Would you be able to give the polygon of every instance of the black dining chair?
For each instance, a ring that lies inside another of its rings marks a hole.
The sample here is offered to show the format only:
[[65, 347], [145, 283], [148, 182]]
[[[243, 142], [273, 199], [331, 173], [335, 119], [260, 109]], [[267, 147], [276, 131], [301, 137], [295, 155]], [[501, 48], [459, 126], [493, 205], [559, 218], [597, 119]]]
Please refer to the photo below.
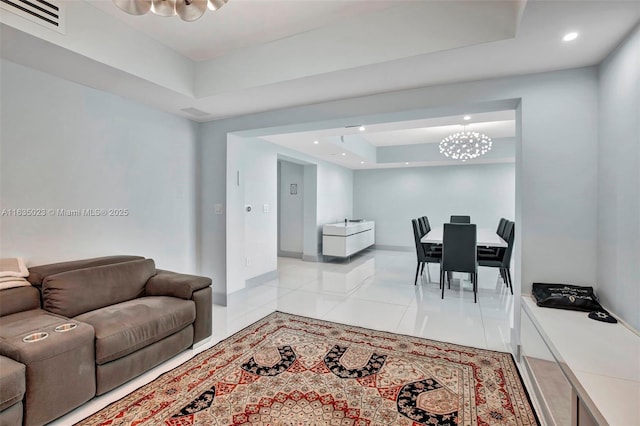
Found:
[[496, 232], [498, 235], [502, 236], [506, 225], [506, 224], [510, 221], [505, 218], [501, 218], [499, 221], [499, 223]]
[[420, 232], [423, 236], [430, 231], [430, 227], [428, 221], [429, 220], [425, 220], [426, 216], [422, 216], [424, 217], [417, 218]]
[[[473, 285], [474, 297], [474, 303], [477, 303], [477, 277], [478, 267], [476, 246], [477, 242], [477, 232], [475, 224], [461, 224], [445, 223], [443, 234], [443, 245], [440, 276], [440, 283], [442, 290], [442, 300], [444, 297], [444, 285], [445, 273], [456, 272], [471, 273], [471, 281]], [[447, 279], [450, 289], [450, 275], [447, 273]]]
[[[421, 239], [425, 234], [421, 233], [418, 219], [412, 219], [412, 224], [416, 251], [417, 261], [418, 262], [414, 281], [414, 285], [417, 285], [417, 277], [422, 274], [426, 264], [431, 263], [440, 264], [441, 256], [439, 252], [429, 250], [429, 245], [421, 243]], [[429, 271], [427, 266], [427, 271], [429, 276]]]
[[451, 215], [450, 218], [450, 223], [468, 224], [472, 223], [471, 222], [470, 216], [463, 216], [455, 215]]
[[[478, 247], [478, 256], [487, 255], [498, 255], [498, 247]], [[495, 233], [506, 241], [504, 234], [505, 225], [510, 221], [505, 218], [500, 218], [498, 226]]]
[[431, 231], [431, 227], [427, 216], [423, 216], [418, 220], [422, 220], [423, 223], [425, 227], [426, 232], [424, 233], [427, 233]]
[[[419, 224], [422, 224], [422, 229], [424, 233], [423, 236], [430, 232], [431, 230], [430, 224], [427, 216], [423, 216], [419, 218], [418, 217]], [[441, 253], [442, 248], [441, 244], [432, 244], [424, 243], [422, 244], [426, 244], [428, 252], [429, 251], [433, 251], [437, 252], [440, 251]]]
[[508, 221], [503, 232], [502, 238], [507, 242], [507, 248], [498, 248], [496, 255], [486, 254], [478, 254], [478, 262], [479, 266], [498, 268], [504, 283], [510, 290], [511, 294], [513, 294], [513, 288], [510, 270], [510, 266], [513, 249], [515, 233], [515, 223], [511, 221]]

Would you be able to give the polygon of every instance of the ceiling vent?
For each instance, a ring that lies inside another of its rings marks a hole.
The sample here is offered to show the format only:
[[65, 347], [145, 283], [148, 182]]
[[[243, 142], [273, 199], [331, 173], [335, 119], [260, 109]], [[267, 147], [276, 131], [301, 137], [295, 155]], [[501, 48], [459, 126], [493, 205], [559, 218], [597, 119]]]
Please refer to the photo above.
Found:
[[196, 117], [206, 117], [211, 115], [210, 113], [197, 109], [198, 108], [188, 107], [190, 108], [185, 108], [179, 109], [182, 111]]
[[0, 8], [4, 9], [30, 21], [63, 34], [65, 33], [64, 5], [61, 0], [0, 0]]

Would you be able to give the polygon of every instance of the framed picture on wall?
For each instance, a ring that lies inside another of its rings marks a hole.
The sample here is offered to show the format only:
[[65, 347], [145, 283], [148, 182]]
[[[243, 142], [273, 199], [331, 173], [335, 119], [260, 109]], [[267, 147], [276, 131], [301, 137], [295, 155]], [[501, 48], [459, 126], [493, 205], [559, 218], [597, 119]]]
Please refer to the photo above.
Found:
[[290, 194], [293, 195], [297, 195], [297, 184], [290, 184]]

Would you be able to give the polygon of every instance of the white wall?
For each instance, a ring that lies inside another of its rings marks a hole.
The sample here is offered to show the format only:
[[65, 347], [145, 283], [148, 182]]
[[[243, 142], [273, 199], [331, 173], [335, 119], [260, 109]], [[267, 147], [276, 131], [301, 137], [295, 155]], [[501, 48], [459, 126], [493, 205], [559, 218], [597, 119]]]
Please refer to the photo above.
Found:
[[354, 212], [355, 216], [376, 221], [376, 246], [387, 246], [413, 248], [415, 244], [410, 220], [424, 215], [428, 216], [431, 226], [441, 226], [453, 214], [470, 215], [473, 223], [481, 227], [496, 228], [500, 218], [505, 217], [513, 220], [515, 216], [515, 164], [503, 164], [473, 165], [434, 167], [413, 167], [356, 171], [354, 177]]
[[133, 254], [153, 258], [159, 268], [195, 273], [195, 150], [198, 133], [196, 123], [145, 107], [133, 102], [6, 61], [2, 59], [0, 134], [1, 178], [0, 209], [36, 208], [41, 209], [129, 209], [126, 217], [60, 217], [47, 212], [46, 217], [17, 217], [4, 215], [0, 218], [1, 238], [0, 253], [1, 257], [22, 256], [32, 265], [115, 254]]
[[[221, 291], [230, 293], [245, 288], [246, 280], [277, 270], [277, 154], [268, 144], [253, 138], [241, 138], [230, 134], [227, 151], [234, 167], [228, 167], [227, 210], [228, 223], [226, 227], [227, 235], [227, 249], [226, 288]], [[265, 204], [269, 207], [266, 213], [263, 208]], [[246, 210], [250, 205], [251, 211]]]
[[623, 44], [602, 63], [599, 70], [600, 102], [598, 160], [598, 269], [597, 292], [603, 303], [636, 329], [640, 330], [640, 258], [640, 27], [638, 27]]
[[322, 233], [322, 228], [324, 224], [342, 221], [346, 218], [353, 218], [353, 171], [348, 169], [336, 166], [325, 166], [323, 167], [318, 167], [317, 180], [317, 216], [319, 252], [321, 253]]
[[[289, 255], [298, 255], [302, 257], [303, 249], [304, 231], [303, 227], [304, 223], [304, 166], [287, 161], [279, 161], [280, 172], [279, 203], [278, 209], [279, 231], [279, 251], [284, 252]], [[291, 194], [290, 188], [293, 183], [297, 186], [297, 194]]]
[[318, 260], [319, 247], [321, 240], [318, 231], [318, 174], [318, 166], [314, 164], [305, 164], [304, 169], [304, 184], [306, 196], [305, 195], [303, 209], [304, 213], [303, 232], [303, 260], [315, 261]]
[[277, 270], [277, 152], [272, 147], [257, 139], [247, 139], [243, 141], [244, 147], [244, 167], [241, 171], [241, 185], [240, 190], [244, 192], [244, 205], [251, 205], [251, 211], [243, 210], [244, 222], [245, 265], [244, 280]]

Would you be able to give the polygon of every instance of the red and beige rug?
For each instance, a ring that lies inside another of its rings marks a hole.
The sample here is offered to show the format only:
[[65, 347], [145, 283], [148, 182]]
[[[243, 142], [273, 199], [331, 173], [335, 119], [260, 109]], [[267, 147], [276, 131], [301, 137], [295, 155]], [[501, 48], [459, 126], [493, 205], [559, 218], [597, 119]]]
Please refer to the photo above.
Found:
[[485, 350], [377, 331], [275, 312], [202, 353], [152, 382], [77, 424], [81, 426], [96, 425], [156, 425], [179, 426], [196, 425], [270, 425], [274, 426], [365, 425], [538, 425], [537, 419], [510, 354]]

